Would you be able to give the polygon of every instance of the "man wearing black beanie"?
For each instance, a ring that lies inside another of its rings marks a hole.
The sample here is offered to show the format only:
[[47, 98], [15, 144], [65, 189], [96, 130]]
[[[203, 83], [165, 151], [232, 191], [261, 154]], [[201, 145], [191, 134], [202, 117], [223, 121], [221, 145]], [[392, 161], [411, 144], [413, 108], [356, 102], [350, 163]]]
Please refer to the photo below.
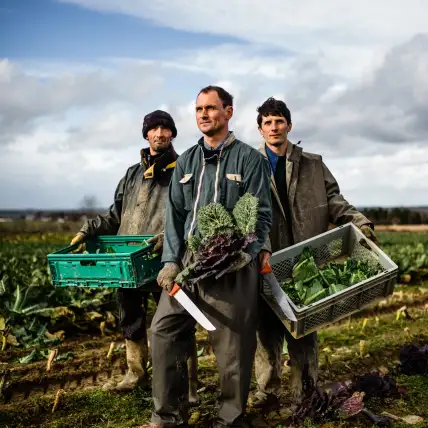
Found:
[[[141, 158], [140, 162], [130, 167], [118, 185], [114, 197], [114, 202], [106, 213], [86, 221], [71, 243], [83, 242], [86, 238], [99, 235], [138, 235], [151, 234], [155, 236], [148, 241], [154, 244], [154, 252], [162, 252], [166, 202], [168, 197], [168, 189], [178, 156], [173, 147], [172, 141], [178, 134], [173, 118], [165, 111], [157, 110], [145, 115], [143, 123], [142, 132], [144, 139], [148, 140], [149, 146], [140, 151]], [[104, 385], [104, 389], [114, 391], [131, 391], [139, 384], [146, 384], [148, 375], [146, 371], [148, 359], [146, 316], [149, 293], [138, 289], [118, 288], [118, 300], [120, 312], [120, 324], [126, 344], [126, 353], [128, 370], [120, 383], [110, 382]], [[197, 401], [196, 388], [196, 358], [192, 360], [190, 401]], [[159, 301], [161, 291], [154, 280], [152, 294], [155, 301]]]

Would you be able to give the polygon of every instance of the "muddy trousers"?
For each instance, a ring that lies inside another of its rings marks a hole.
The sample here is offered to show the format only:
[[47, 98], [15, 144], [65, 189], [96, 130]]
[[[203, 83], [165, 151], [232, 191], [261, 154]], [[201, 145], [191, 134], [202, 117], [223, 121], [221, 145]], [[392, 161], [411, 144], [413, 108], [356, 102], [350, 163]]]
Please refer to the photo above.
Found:
[[317, 332], [312, 333], [299, 339], [293, 338], [289, 332], [262, 297], [260, 297], [259, 306], [259, 323], [257, 331], [257, 347], [255, 359], [255, 371], [257, 383], [257, 398], [264, 398], [269, 394], [278, 395], [281, 387], [281, 355], [283, 350], [284, 338], [287, 342], [291, 369], [290, 383], [292, 399], [296, 404], [301, 400], [303, 395], [316, 385], [318, 373], [318, 353]]
[[[253, 261], [238, 272], [228, 274], [218, 280], [207, 279], [202, 281], [188, 294], [200, 309], [215, 326], [216, 330], [210, 333], [210, 339], [216, 358], [220, 381], [219, 413], [216, 426], [240, 427], [246, 408], [250, 385], [254, 355], [256, 347], [256, 334], [259, 288], [259, 276], [257, 270], [257, 262]], [[190, 352], [195, 321], [174, 298], [163, 292], [150, 329], [151, 335], [153, 370], [152, 390], [154, 405], [152, 422], [168, 427], [175, 427], [188, 422], [188, 378], [186, 361]]]
[[[146, 338], [147, 332], [146, 322], [148, 302], [149, 292], [137, 288], [133, 289], [119, 288], [117, 292], [117, 298], [119, 306], [119, 322], [124, 339], [130, 340], [136, 342]], [[161, 290], [159, 286], [159, 292], [152, 292], [153, 299], [157, 305], [161, 294]]]

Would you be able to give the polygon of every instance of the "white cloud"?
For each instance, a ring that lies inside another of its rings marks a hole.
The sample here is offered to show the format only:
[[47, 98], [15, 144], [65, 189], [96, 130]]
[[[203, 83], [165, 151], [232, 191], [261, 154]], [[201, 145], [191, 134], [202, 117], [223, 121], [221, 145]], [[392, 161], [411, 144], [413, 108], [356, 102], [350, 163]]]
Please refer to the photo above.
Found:
[[294, 46], [312, 50], [312, 46], [321, 46], [317, 43], [322, 40], [328, 41], [330, 45], [342, 46], [394, 42], [401, 41], [419, 31], [426, 31], [426, 4], [424, 0], [407, 0], [405, 4], [398, 0], [362, 0], [358, 2], [347, 0], [303, 0], [296, 2], [277, 0], [268, 0], [250, 3], [246, 0], [219, 0], [209, 5], [191, 0], [155, 0], [147, 1], [125, 0], [58, 0], [64, 2], [77, 4], [91, 9], [126, 14], [153, 21], [158, 24], [182, 30], [233, 36], [257, 43], [261, 42], [290, 48]]
[[35, 119], [51, 116], [59, 115], [71, 109], [77, 109], [87, 107], [98, 107], [112, 101], [116, 102], [121, 101], [135, 103], [162, 84], [162, 80], [152, 65], [139, 62], [131, 67], [125, 66], [119, 69], [110, 69], [105, 67], [95, 66], [75, 69], [71, 67], [66, 70], [64, 66], [58, 69], [43, 72], [37, 69], [25, 69], [18, 64], [6, 59], [1, 59], [0, 65], [0, 122], [3, 131], [0, 142], [11, 142], [11, 134], [33, 124]]
[[292, 141], [303, 140], [302, 146], [308, 151], [322, 153], [327, 164], [336, 175], [345, 196], [357, 205], [423, 204], [428, 190], [428, 124], [428, 35], [411, 37], [426, 26], [421, 1], [410, 0], [405, 4], [380, 0], [375, 5], [365, 0], [359, 3], [330, 0], [321, 3], [308, 0], [293, 5], [273, 0], [248, 6], [247, 1], [218, 2], [209, 6], [185, 0], [141, 2], [126, 0], [67, 0], [90, 8], [130, 14], [172, 27], [235, 36], [251, 42], [247, 44], [228, 44], [199, 50], [168, 52], [168, 59], [147, 61], [122, 58], [95, 61], [90, 64], [0, 61], [0, 114], [2, 153], [0, 160], [1, 207], [76, 207], [84, 194], [95, 194], [103, 205], [110, 205], [116, 184], [130, 165], [139, 161], [139, 149], [146, 144], [141, 135], [142, 117], [155, 108], [164, 108], [174, 116], [178, 130], [176, 148], [180, 152], [196, 142], [199, 136], [194, 117], [194, 101], [197, 91], [206, 84], [218, 84], [231, 91], [235, 98], [235, 112], [231, 125], [238, 137], [255, 146], [261, 141], [256, 126], [256, 109], [269, 95], [284, 99], [291, 109], [293, 121]]

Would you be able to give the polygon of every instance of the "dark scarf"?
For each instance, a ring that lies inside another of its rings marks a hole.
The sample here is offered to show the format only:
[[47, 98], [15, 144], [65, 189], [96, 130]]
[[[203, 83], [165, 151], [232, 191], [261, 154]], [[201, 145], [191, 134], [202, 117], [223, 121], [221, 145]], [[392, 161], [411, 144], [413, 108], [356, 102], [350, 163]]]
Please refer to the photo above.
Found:
[[163, 175], [166, 171], [175, 167], [176, 161], [178, 157], [172, 145], [171, 144], [166, 152], [155, 155], [154, 156], [150, 154], [150, 148], [146, 148], [141, 150], [141, 164], [145, 166], [144, 178], [157, 178]]

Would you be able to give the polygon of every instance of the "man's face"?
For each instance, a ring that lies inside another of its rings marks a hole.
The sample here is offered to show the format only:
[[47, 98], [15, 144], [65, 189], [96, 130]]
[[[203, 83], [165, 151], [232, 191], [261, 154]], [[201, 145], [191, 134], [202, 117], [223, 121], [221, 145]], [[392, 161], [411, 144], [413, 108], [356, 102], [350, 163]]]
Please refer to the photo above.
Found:
[[259, 127], [259, 131], [262, 136], [268, 145], [278, 147], [286, 143], [288, 134], [290, 132], [292, 125], [287, 123], [286, 119], [282, 116], [276, 116], [270, 115], [268, 116], [263, 116], [262, 119], [261, 127]]
[[224, 130], [233, 114], [233, 110], [232, 106], [223, 107], [223, 104], [216, 91], [211, 91], [207, 93], [200, 93], [196, 101], [196, 119], [199, 130], [204, 134], [208, 136], [213, 136]]
[[172, 138], [172, 131], [168, 128], [162, 126], [158, 126], [158, 127], [150, 129], [147, 133], [147, 137], [151, 150], [156, 153], [161, 153], [167, 150], [171, 142]]

